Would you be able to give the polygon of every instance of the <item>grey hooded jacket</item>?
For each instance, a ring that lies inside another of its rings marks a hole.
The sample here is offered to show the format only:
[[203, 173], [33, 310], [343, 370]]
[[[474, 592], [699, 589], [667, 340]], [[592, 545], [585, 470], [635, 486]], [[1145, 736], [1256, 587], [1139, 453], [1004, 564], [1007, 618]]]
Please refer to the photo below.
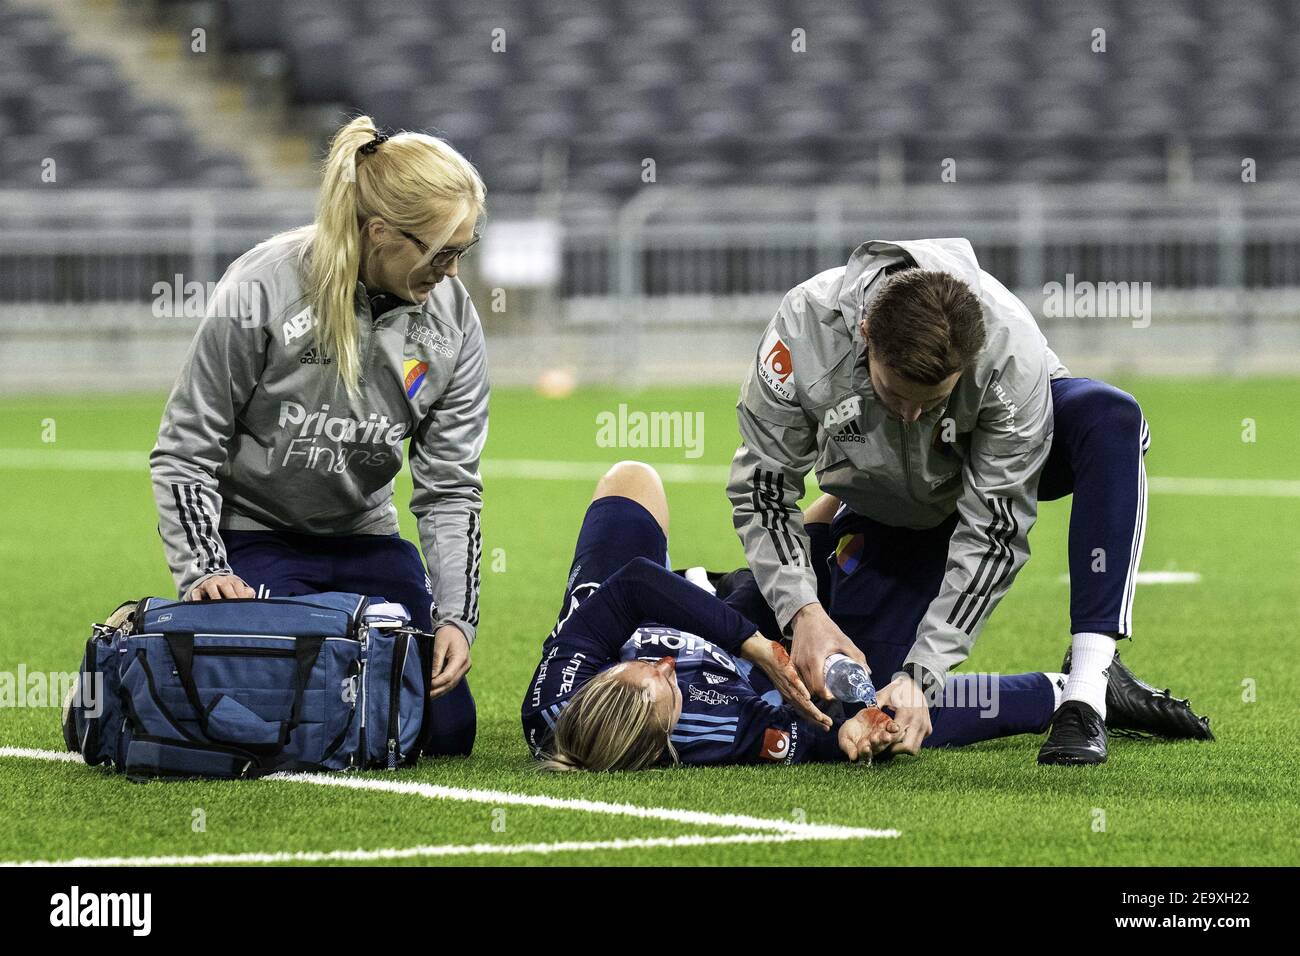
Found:
[[373, 315], [363, 286], [358, 282], [356, 300], [361, 365], [358, 397], [350, 398], [329, 356], [318, 346], [302, 283], [298, 256], [306, 235], [297, 232], [265, 241], [236, 260], [218, 283], [165, 408], [157, 442], [150, 459], [160, 536], [181, 597], [208, 576], [230, 572], [221, 531], [278, 528], [319, 535], [394, 534], [400, 528], [392, 494], [408, 437], [413, 486], [411, 505], [429, 575], [437, 625], [456, 624], [472, 643], [479, 618], [480, 517], [482, 494], [479, 461], [487, 433], [488, 397], [485, 346], [480, 320], [464, 286], [452, 276], [441, 281], [423, 301]]
[[[981, 271], [968, 240], [953, 238], [911, 241], [868, 241], [857, 247], [846, 266], [821, 273], [788, 292], [768, 328], [742, 388], [737, 410], [742, 444], [733, 458], [728, 489], [734, 523], [759, 586], [786, 632], [796, 611], [818, 599], [799, 502], [807, 473], [814, 467], [820, 489], [838, 497], [853, 511], [890, 526], [930, 529], [958, 511], [942, 585], [919, 627], [906, 662], [924, 668], [941, 687], [949, 670], [967, 659], [981, 628], [1029, 555], [1027, 536], [1036, 516], [1038, 479], [1053, 437], [1049, 380], [1069, 374], [1048, 346], [1027, 308], [993, 277]], [[973, 368], [962, 374], [948, 403], [907, 426], [876, 400], [866, 368], [859, 320], [880, 286], [885, 268], [911, 259], [920, 268], [946, 272], [962, 279], [982, 302], [987, 341]]]

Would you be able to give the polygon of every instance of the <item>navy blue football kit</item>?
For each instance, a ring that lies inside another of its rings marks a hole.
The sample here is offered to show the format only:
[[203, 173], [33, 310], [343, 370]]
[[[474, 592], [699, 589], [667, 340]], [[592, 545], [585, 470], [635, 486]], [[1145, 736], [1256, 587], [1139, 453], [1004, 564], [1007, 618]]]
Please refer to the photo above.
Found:
[[[606, 496], [591, 503], [582, 524], [557, 623], [543, 644], [541, 659], [526, 692], [521, 713], [525, 737], [535, 756], [547, 753], [552, 728], [571, 696], [596, 674], [624, 660], [674, 658], [684, 711], [669, 736], [683, 764], [790, 763], [844, 760], [836, 735], [846, 716], [834, 716], [830, 731], [809, 722], [784, 703], [765, 674], [739, 655], [741, 644], [761, 629], [754, 618], [772, 617], [755, 588], [737, 590], [722, 600], [667, 568], [667, 538], [651, 514], [642, 505], [621, 496]], [[1048, 676], [1032, 673], [1009, 676], [963, 674], [953, 678], [941, 704], [931, 710], [934, 731], [925, 746], [959, 745], [1011, 734], [1043, 732], [1051, 721], [1055, 696]], [[737, 607], [753, 608], [754, 619]]]

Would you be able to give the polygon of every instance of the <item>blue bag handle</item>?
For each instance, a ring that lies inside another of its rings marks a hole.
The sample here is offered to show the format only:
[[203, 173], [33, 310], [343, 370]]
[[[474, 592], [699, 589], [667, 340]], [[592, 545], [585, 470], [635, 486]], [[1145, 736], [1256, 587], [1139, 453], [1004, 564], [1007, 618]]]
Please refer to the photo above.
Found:
[[[300, 723], [306, 686], [324, 643], [324, 638], [320, 636], [299, 637], [295, 639], [295, 664], [294, 697], [289, 716], [280, 723], [278, 742], [272, 744], [265, 741], [263, 733], [254, 733], [251, 739], [244, 740], [234, 739], [238, 723], [222, 722], [227, 731], [221, 735], [215, 735], [210, 728], [209, 715], [210, 706], [215, 707], [224, 695], [220, 695], [209, 705], [203, 705], [193, 678], [194, 632], [175, 632], [163, 635], [176, 664], [178, 678], [203, 732], [210, 740], [248, 747], [283, 747], [288, 741], [290, 734]], [[258, 730], [250, 723], [248, 728], [250, 732]]]

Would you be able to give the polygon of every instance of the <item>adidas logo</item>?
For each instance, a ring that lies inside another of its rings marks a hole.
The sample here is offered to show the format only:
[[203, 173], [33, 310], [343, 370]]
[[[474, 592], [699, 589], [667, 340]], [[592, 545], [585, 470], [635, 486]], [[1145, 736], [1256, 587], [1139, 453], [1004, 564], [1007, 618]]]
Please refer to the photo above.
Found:
[[704, 676], [707, 682], [711, 684], [716, 684], [725, 683], [728, 679], [727, 677], [709, 672], [705, 672]]
[[837, 442], [866, 442], [862, 433], [857, 419], [849, 421], [843, 429], [833, 435], [832, 439]]
[[332, 357], [322, 354], [314, 347], [310, 348], [300, 356], [300, 364], [330, 365], [333, 361]]

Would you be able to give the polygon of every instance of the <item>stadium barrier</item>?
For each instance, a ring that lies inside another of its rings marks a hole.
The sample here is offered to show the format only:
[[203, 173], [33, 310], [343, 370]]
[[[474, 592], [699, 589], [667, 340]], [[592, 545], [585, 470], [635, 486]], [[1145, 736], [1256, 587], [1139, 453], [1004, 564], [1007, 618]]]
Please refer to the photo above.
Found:
[[[1300, 363], [1300, 196], [1263, 183], [1216, 189], [1153, 189], [1126, 186], [980, 188], [953, 184], [893, 189], [828, 189], [793, 192], [741, 188], [695, 192], [652, 183], [621, 207], [597, 195], [491, 197], [485, 240], [461, 270], [487, 327], [495, 382], [534, 382], [540, 370], [561, 370], [578, 380], [621, 383], [736, 382], [784, 291], [815, 273], [841, 264], [862, 239], [962, 235], [971, 239], [984, 267], [1022, 297], [1061, 354], [1077, 371], [1240, 374], [1295, 371]], [[272, 233], [310, 220], [314, 201], [312, 192], [246, 191], [109, 192], [66, 190], [0, 191], [0, 340], [5, 354], [0, 389], [11, 392], [59, 388], [150, 388], [168, 384], [215, 282], [228, 262]]]

